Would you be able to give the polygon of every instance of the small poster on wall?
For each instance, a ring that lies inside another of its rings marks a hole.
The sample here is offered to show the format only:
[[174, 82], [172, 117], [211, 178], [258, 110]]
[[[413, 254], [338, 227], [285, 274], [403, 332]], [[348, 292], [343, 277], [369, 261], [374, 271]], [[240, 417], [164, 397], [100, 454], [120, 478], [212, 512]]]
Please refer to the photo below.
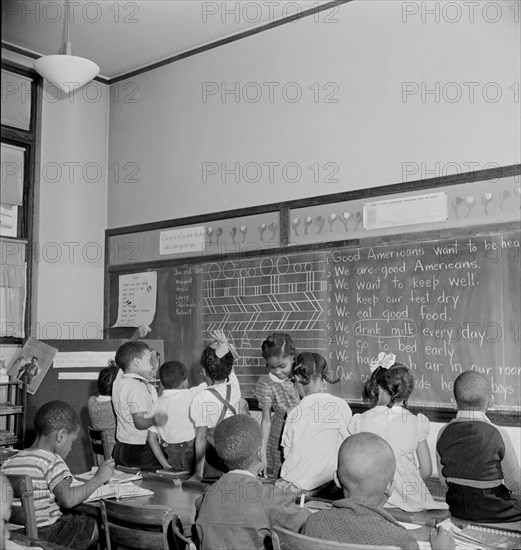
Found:
[[137, 273], [119, 276], [119, 283], [118, 316], [114, 327], [137, 327], [141, 325], [148, 326], [152, 323], [156, 310], [157, 282], [157, 271], [151, 271], [149, 272]]
[[44, 378], [48, 370], [51, 365], [58, 350], [55, 348], [30, 337], [26, 342], [23, 347], [14, 354], [8, 366], [8, 373], [13, 379], [25, 381], [27, 385], [27, 393], [34, 395]]

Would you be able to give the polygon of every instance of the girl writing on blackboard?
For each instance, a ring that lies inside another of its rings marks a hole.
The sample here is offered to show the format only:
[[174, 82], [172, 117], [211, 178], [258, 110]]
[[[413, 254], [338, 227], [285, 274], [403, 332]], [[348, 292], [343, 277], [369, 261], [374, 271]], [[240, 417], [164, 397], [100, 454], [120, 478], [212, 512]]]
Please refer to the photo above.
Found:
[[396, 464], [393, 490], [388, 500], [389, 505], [411, 512], [429, 509], [447, 509], [446, 502], [435, 502], [424, 481], [432, 474], [432, 462], [427, 440], [429, 433], [429, 420], [422, 414], [415, 415], [407, 410], [407, 401], [414, 387], [414, 380], [407, 366], [397, 361], [395, 355], [381, 352], [376, 360], [371, 361], [370, 365], [372, 376], [363, 388], [363, 398], [371, 407], [367, 412], [354, 415], [349, 427], [349, 433], [371, 432], [380, 436], [388, 442], [395, 452]]
[[233, 415], [243, 412], [240, 386], [237, 377], [233, 371], [234, 360], [239, 357], [235, 348], [227, 339], [223, 331], [217, 330], [210, 333], [215, 341], [203, 350], [201, 362], [208, 387], [195, 396], [190, 406], [190, 416], [195, 426], [195, 470], [191, 480], [200, 481], [203, 477], [210, 478], [218, 477], [228, 470], [216, 452], [213, 437], [214, 430], [221, 421]]
[[256, 388], [256, 395], [259, 407], [262, 411], [261, 427], [262, 431], [262, 442], [261, 457], [263, 464], [266, 464], [265, 474], [271, 478], [278, 478], [283, 458], [281, 439], [287, 413], [300, 402], [300, 396], [296, 382], [291, 377], [297, 354], [291, 336], [284, 333], [274, 333], [266, 338], [262, 344], [262, 356], [266, 362], [268, 374], [259, 377]]

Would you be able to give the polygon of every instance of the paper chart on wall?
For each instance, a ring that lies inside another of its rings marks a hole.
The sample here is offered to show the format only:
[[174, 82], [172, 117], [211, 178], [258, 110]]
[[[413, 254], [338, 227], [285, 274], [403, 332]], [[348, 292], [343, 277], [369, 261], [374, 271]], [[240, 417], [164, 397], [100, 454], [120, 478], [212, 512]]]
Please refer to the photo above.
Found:
[[58, 352], [54, 359], [53, 368], [80, 368], [82, 369], [86, 367], [106, 367], [109, 360], [114, 360], [115, 354], [115, 350], [113, 351], [91, 351], [69, 352]]
[[141, 325], [149, 326], [152, 322], [154, 318], [156, 310], [157, 286], [157, 271], [151, 271], [149, 272], [138, 273], [119, 276], [119, 284], [118, 317], [114, 327], [137, 327]]

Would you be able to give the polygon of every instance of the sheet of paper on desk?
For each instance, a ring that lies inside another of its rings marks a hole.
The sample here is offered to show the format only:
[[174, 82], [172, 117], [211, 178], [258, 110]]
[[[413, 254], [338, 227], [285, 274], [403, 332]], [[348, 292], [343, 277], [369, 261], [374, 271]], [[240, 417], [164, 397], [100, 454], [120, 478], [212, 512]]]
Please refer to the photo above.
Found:
[[[119, 470], [115, 469], [113, 474], [107, 484], [127, 482], [137, 480], [141, 480], [142, 476], [140, 472], [134, 474], [123, 472]], [[90, 480], [96, 474], [98, 467], [93, 467], [90, 471], [82, 474], [76, 474], [75, 479], [81, 482], [85, 482]]]
[[306, 502], [305, 503], [305, 507], [311, 511], [312, 513], [316, 512], [320, 510], [328, 510], [332, 507], [331, 503], [327, 502], [319, 501], [315, 500], [311, 500]]
[[423, 526], [415, 524], [406, 522], [398, 521], [399, 524], [405, 528], [405, 529], [410, 530], [420, 529]]
[[521, 533], [514, 531], [480, 525], [470, 524], [463, 529], [459, 528], [448, 519], [438, 524], [452, 533], [456, 542], [456, 550], [468, 550], [478, 549], [487, 550], [515, 550], [521, 548]]
[[[98, 500], [102, 498], [114, 498], [118, 499], [154, 495], [153, 491], [139, 487], [130, 481], [131, 482], [120, 482], [105, 484], [96, 489], [84, 502], [90, 502]], [[75, 479], [71, 485], [72, 486], [76, 486], [82, 484]]]

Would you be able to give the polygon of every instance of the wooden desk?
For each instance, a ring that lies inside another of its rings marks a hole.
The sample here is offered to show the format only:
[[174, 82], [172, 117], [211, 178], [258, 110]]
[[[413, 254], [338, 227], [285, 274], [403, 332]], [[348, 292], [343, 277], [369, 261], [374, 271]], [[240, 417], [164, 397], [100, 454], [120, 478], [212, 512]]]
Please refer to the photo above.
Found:
[[[39, 547], [45, 550], [70, 550], [69, 548], [58, 545], [47, 541], [39, 540], [35, 540], [15, 531], [10, 531], [10, 540], [16, 543], [21, 546], [30, 548], [31, 547]], [[9, 548], [9, 541], [8, 543], [7, 543]]]
[[[174, 479], [169, 478], [147, 473], [143, 473], [143, 479], [139, 481], [135, 481], [136, 485], [154, 491], [153, 495], [125, 498], [121, 502], [132, 504], [138, 504], [143, 506], [150, 505], [162, 505], [171, 507], [180, 518], [182, 522], [185, 533], [189, 535], [191, 532], [191, 528], [195, 521], [195, 500], [202, 495], [206, 486], [201, 484], [190, 484], [186, 487], [176, 485]], [[74, 509], [97, 517], [99, 506], [98, 502], [83, 503]]]

